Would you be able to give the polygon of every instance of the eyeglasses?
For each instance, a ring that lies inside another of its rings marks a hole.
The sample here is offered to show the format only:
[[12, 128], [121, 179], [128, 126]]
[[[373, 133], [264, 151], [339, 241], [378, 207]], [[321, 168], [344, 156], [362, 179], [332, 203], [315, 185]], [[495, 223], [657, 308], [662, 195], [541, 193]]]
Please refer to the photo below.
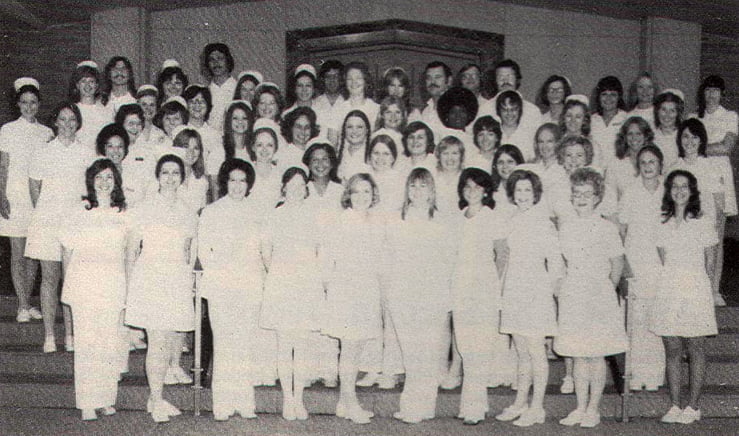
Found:
[[574, 192], [570, 195], [575, 199], [585, 199], [589, 200], [594, 198], [596, 193], [592, 192]]

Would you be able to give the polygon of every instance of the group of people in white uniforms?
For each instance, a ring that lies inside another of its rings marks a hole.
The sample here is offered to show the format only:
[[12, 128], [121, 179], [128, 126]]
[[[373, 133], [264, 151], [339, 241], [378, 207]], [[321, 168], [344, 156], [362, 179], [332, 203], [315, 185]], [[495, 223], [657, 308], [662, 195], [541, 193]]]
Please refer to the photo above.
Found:
[[[354, 387], [359, 369], [370, 370], [358, 383], [394, 387], [404, 372], [405, 384], [398, 419], [414, 423], [434, 417], [434, 393], [440, 382], [463, 378], [459, 418], [474, 425], [488, 414], [486, 387], [517, 384], [517, 399], [497, 417], [526, 427], [544, 421], [543, 396], [547, 380], [546, 337], [554, 336], [554, 352], [575, 358], [572, 373], [579, 406], [562, 424], [594, 427], [605, 377], [602, 357], [627, 349], [621, 306], [614, 290], [622, 276], [624, 250], [615, 227], [600, 217], [621, 223], [634, 292], [641, 297], [631, 345], [661, 343], [656, 335], [666, 336], [668, 376], [677, 349], [662, 311], [663, 262], [649, 254], [652, 247], [675, 252], [665, 239], [641, 240], [638, 232], [680, 221], [676, 213], [663, 225], [659, 215], [668, 196], [654, 167], [693, 170], [702, 201], [700, 211], [672, 200], [691, 228], [710, 220], [718, 237], [691, 236], [692, 245], [715, 251], [725, 216], [736, 213], [733, 179], [726, 158], [705, 158], [731, 149], [737, 136], [729, 113], [718, 104], [725, 84], [716, 77], [706, 79], [698, 121], [683, 121], [684, 98], [678, 90], [652, 91], [656, 149], [647, 139], [617, 163], [617, 144], [636, 124], [624, 108], [622, 84], [613, 76], [599, 80], [593, 114], [583, 96], [568, 96], [573, 85], [561, 75], [545, 82], [546, 105], [541, 112], [517, 92], [522, 77], [517, 63], [506, 59], [493, 70], [499, 92], [488, 101], [469, 76], [480, 68], [466, 65], [460, 87], [453, 87], [451, 68], [433, 61], [426, 70], [427, 108], [409, 110], [410, 79], [402, 68], [387, 69], [381, 83], [381, 105], [373, 101], [373, 81], [364, 62], [327, 63], [318, 71], [306, 63], [294, 69], [286, 105], [279, 87], [251, 69], [233, 79], [234, 60], [226, 44], [209, 44], [203, 53], [211, 84], [190, 86], [178, 62], [164, 63], [158, 85], [133, 89], [131, 64], [116, 56], [104, 70], [110, 83], [100, 99], [100, 72], [95, 62], [83, 61], [76, 68], [71, 105], [61, 106], [54, 115], [55, 138], [35, 121], [40, 84], [28, 78], [15, 83], [21, 118], [0, 129], [0, 161], [7, 162], [2, 226], [23, 221], [24, 201], [37, 207], [28, 215], [28, 242], [13, 244], [16, 288], [28, 293], [22, 279], [35, 271], [18, 253], [42, 260], [42, 313], [53, 313], [61, 259], [71, 260], [62, 300], [72, 307], [76, 328], [85, 328], [76, 342], [80, 369], [92, 364], [90, 335], [110, 335], [107, 372], [94, 373], [109, 380], [126, 369], [124, 323], [147, 331], [147, 375], [152, 393], [147, 407], [156, 421], [165, 421], [179, 412], [162, 398], [163, 384], [191, 381], [179, 365], [183, 334], [193, 328], [190, 270], [199, 257], [214, 333], [214, 416], [221, 421], [236, 413], [252, 418], [256, 410], [253, 386], [281, 380], [284, 418], [306, 419], [302, 390], [314, 380], [341, 384], [337, 415], [367, 423], [373, 414], [361, 407]], [[111, 284], [110, 295], [120, 292], [120, 279], [128, 283], [123, 319], [121, 298], [111, 298], [108, 313], [95, 325], [74, 295], [85, 286], [78, 264], [100, 240], [82, 238], [69, 227], [102, 225], [127, 241], [109, 248], [132, 266], [127, 278], [107, 254], [96, 260], [123, 277]], [[86, 171], [118, 179], [131, 210], [125, 213], [116, 194], [94, 204], [83, 184]], [[635, 368], [645, 368], [633, 387], [655, 388], [664, 382], [654, 346], [634, 353]], [[94, 408], [113, 413], [109, 387], [100, 400], [77, 399], [85, 419], [95, 418]], [[665, 419], [683, 422], [699, 419], [698, 393], [691, 393], [689, 408], [669, 412]], [[676, 337], [711, 334], [711, 314], [702, 296], [703, 331], [674, 331]], [[583, 330], [601, 335], [603, 348], [581, 347]], [[19, 298], [19, 322], [43, 315]], [[18, 136], [38, 142], [32, 157], [13, 143]], [[61, 225], [49, 221], [69, 208], [79, 211]], [[31, 179], [31, 196], [16, 195], [24, 177]], [[417, 252], [441, 253], [418, 268]], [[582, 311], [581, 301], [592, 301], [604, 316]], [[112, 121], [126, 132], [98, 137]], [[639, 93], [635, 110], [648, 111], [646, 91]], [[246, 312], [248, 328], [234, 326], [234, 318]], [[421, 315], [430, 329], [421, 331], [411, 320]], [[55, 351], [55, 339], [48, 331], [44, 351]], [[93, 382], [79, 376], [79, 395]], [[716, 290], [716, 273], [711, 264], [709, 284]], [[94, 150], [112, 164], [94, 163]], [[68, 320], [67, 349], [75, 349]], [[679, 173], [669, 183], [679, 184], [690, 177]], [[538, 281], [515, 271], [537, 271]], [[539, 128], [547, 115], [555, 127]], [[246, 265], [248, 275], [229, 273]], [[44, 318], [53, 333], [53, 316]], [[86, 210], [78, 199], [87, 193]], [[698, 345], [688, 349], [700, 358]], [[642, 87], [652, 78], [639, 76]]]

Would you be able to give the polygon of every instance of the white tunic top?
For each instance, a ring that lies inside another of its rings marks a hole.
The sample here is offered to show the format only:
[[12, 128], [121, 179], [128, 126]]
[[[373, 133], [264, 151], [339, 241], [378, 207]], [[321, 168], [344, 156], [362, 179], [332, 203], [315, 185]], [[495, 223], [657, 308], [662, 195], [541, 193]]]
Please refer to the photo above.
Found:
[[201, 213], [198, 231], [198, 256], [203, 268], [201, 287], [203, 298], [221, 301], [231, 301], [235, 298], [244, 299], [255, 302], [261, 300], [264, 271], [260, 250], [260, 227], [254, 216], [253, 203], [249, 197], [238, 201], [225, 196], [208, 206]]
[[112, 111], [115, 116], [122, 105], [133, 104], [137, 103], [137, 99], [128, 92], [121, 96], [110, 95], [106, 108]]
[[125, 304], [126, 294], [125, 253], [127, 237], [131, 224], [126, 211], [121, 211], [117, 208], [94, 208], [87, 211], [81, 201], [63, 220], [59, 230], [59, 240], [66, 249], [71, 251], [71, 257], [65, 273], [62, 301], [73, 307], [78, 304], [97, 307], [101, 310], [121, 310]]

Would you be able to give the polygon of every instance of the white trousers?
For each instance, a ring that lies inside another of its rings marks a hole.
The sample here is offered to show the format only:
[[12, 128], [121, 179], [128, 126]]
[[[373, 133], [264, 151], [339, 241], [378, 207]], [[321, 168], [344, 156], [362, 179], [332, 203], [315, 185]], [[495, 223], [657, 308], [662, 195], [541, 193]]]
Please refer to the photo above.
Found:
[[80, 409], [95, 409], [115, 405], [117, 396], [118, 380], [122, 369], [126, 366], [128, 355], [128, 336], [127, 329], [123, 326], [121, 309], [115, 308], [109, 308], [96, 304], [76, 304], [72, 308], [74, 335], [74, 372], [76, 407]]
[[253, 383], [252, 351], [250, 347], [250, 331], [245, 318], [247, 311], [247, 305], [234, 300], [228, 301], [223, 301], [208, 299], [210, 321], [213, 337], [213, 368], [212, 383], [213, 409], [214, 415], [229, 416], [238, 411], [245, 413], [254, 412], [255, 402]]

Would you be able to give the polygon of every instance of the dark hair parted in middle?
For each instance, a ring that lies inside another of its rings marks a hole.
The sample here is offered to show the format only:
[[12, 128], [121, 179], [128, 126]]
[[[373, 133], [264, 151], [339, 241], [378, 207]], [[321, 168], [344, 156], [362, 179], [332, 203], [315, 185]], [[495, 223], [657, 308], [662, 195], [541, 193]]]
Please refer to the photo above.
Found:
[[120, 212], [126, 209], [126, 203], [122, 185], [122, 178], [120, 173], [113, 162], [109, 159], [97, 159], [87, 169], [85, 175], [85, 180], [87, 195], [82, 197], [82, 200], [87, 201], [86, 209], [90, 210], [99, 206], [101, 200], [106, 199], [98, 199], [94, 184], [95, 184], [95, 178], [98, 174], [107, 169], [112, 172], [114, 180], [114, 186], [110, 196], [110, 207], [117, 207]]
[[220, 198], [228, 194], [228, 183], [231, 172], [238, 170], [243, 172], [246, 176], [247, 188], [245, 192], [245, 197], [248, 197], [254, 184], [256, 177], [255, 171], [250, 163], [238, 158], [229, 158], [224, 161], [219, 170], [217, 179]]
[[677, 210], [675, 202], [672, 197], [672, 189], [675, 178], [680, 176], [685, 177], [688, 181], [688, 185], [690, 193], [688, 201], [685, 208], [683, 218], [701, 218], [703, 214], [701, 208], [700, 192], [698, 188], [697, 178], [691, 173], [685, 170], [674, 170], [667, 175], [664, 184], [664, 194], [662, 202], [662, 212], [663, 224], [676, 216]]

